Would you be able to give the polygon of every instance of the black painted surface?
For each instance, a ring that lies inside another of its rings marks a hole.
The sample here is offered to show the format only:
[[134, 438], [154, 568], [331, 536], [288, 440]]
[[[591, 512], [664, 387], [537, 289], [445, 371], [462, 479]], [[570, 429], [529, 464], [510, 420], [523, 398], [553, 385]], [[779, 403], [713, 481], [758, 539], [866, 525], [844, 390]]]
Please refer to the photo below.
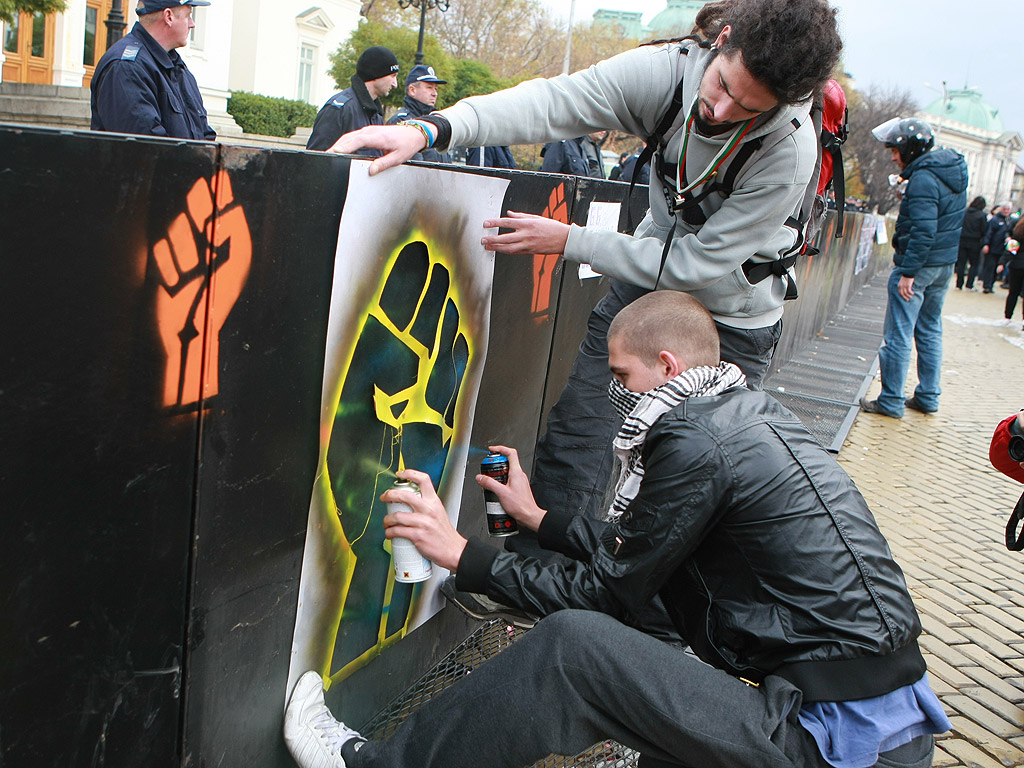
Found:
[[[0, 505], [0, 586], [5, 614], [0, 630], [0, 766], [51, 766], [150, 766], [290, 766], [279, 734], [317, 445], [325, 341], [337, 232], [347, 184], [347, 159], [302, 152], [272, 151], [0, 127]], [[489, 347], [476, 413], [459, 526], [465, 534], [484, 535], [482, 494], [472, 478], [486, 444], [517, 446], [527, 468], [547, 409], [563, 386], [592, 306], [605, 291], [606, 278], [581, 282], [560, 259], [498, 255], [495, 264]], [[328, 698], [337, 715], [363, 723], [465, 637], [472, 624], [449, 607], [332, 690]], [[503, 208], [584, 220], [591, 200], [621, 201], [629, 186], [541, 174], [485, 172], [512, 179]], [[787, 332], [795, 341], [813, 336], [826, 314], [861, 281], [852, 277], [855, 243], [825, 252], [802, 277], [803, 304], [787, 305]], [[219, 357], [200, 409], [189, 402], [165, 406], [164, 344], [182, 338], [193, 351], [215, 339]], [[217, 223], [190, 233], [207, 255], [179, 286], [158, 268], [153, 253], [185, 211], [202, 212], [205, 204]], [[243, 209], [252, 249], [241, 294], [203, 314], [211, 263], [216, 294], [229, 282], [221, 270], [244, 249], [240, 238], [217, 244], [236, 205]], [[204, 286], [177, 336], [159, 335], [158, 306], [186, 286]], [[204, 183], [234, 193], [215, 212]]]

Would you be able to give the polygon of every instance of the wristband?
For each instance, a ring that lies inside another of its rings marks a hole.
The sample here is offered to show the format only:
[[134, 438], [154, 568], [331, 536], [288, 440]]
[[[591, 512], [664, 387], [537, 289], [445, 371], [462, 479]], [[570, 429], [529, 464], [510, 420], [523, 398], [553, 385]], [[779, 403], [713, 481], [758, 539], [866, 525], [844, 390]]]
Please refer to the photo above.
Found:
[[417, 120], [404, 120], [400, 124], [416, 128], [423, 136], [426, 143], [424, 148], [429, 148], [433, 146], [436, 140], [436, 136], [434, 132], [433, 126]]

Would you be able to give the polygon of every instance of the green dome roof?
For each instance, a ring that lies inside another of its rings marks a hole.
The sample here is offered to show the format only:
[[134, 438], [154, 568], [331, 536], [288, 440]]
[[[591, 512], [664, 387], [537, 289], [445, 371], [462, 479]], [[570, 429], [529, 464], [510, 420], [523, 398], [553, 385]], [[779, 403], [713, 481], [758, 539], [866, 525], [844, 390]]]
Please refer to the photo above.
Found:
[[708, 0], [668, 0], [667, 8], [655, 16], [648, 26], [652, 37], [657, 38], [670, 38], [684, 36], [690, 32], [697, 14]]
[[937, 99], [926, 107], [924, 111], [928, 114], [963, 123], [984, 130], [999, 133], [1004, 132], [1004, 123], [997, 110], [982, 100], [981, 94], [976, 90], [968, 88], [961, 90], [948, 90], [944, 105], [942, 98]]

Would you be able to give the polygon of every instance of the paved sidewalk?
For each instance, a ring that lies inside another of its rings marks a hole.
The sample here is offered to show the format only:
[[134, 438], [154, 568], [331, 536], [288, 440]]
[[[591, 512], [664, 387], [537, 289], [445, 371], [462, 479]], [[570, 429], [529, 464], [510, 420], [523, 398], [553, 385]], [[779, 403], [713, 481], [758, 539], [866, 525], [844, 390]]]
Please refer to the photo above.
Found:
[[[953, 724], [953, 732], [939, 738], [934, 765], [990, 768], [1024, 766], [1024, 553], [1007, 552], [1003, 542], [1005, 522], [1024, 487], [995, 471], [988, 462], [988, 446], [996, 423], [1024, 406], [1024, 339], [1018, 306], [1012, 326], [1000, 325], [1006, 292], [998, 288], [993, 296], [950, 289], [944, 310], [944, 357], [940, 411], [930, 416], [908, 410], [902, 421], [860, 412], [838, 458], [870, 504], [907, 578], [925, 629], [921, 642], [927, 659], [931, 681]], [[912, 362], [906, 393], [911, 394], [917, 381]], [[876, 378], [867, 393], [870, 400], [877, 396], [880, 387]]]

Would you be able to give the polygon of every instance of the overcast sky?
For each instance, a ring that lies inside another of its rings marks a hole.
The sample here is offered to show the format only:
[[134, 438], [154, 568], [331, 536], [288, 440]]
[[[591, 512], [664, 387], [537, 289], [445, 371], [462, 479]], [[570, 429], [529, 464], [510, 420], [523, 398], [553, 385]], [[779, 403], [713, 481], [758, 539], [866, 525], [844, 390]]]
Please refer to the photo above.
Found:
[[[999, 110], [1007, 130], [1024, 133], [1024, 87], [1020, 84], [1024, 65], [1024, 2], [1018, 0], [843, 0], [831, 0], [839, 10], [844, 44], [844, 65], [862, 91], [872, 84], [897, 87], [910, 91], [921, 107], [940, 97], [944, 79], [951, 90], [969, 85], [979, 88], [985, 101]], [[665, 0], [576, 0], [576, 19], [590, 19], [596, 9], [641, 10], [645, 24], [667, 6]], [[571, 0], [545, 0], [550, 7], [567, 18]]]

